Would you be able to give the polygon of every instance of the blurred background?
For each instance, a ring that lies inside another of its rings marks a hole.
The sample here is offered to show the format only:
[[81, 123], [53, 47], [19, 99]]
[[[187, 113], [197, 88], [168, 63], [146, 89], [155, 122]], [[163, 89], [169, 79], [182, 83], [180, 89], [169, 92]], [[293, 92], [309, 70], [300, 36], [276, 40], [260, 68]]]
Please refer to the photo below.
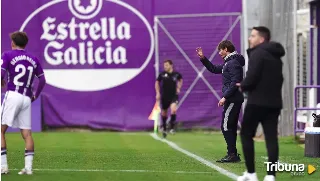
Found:
[[[221, 76], [212, 74], [205, 70], [195, 54], [195, 47], [202, 46], [205, 54], [214, 64], [222, 63], [222, 59], [217, 54], [217, 46], [220, 41], [227, 39], [234, 43], [238, 52], [246, 55], [249, 34], [253, 26], [268, 26], [272, 33], [272, 40], [282, 43], [286, 50], [286, 55], [283, 59], [283, 71], [285, 79], [283, 90], [284, 107], [280, 119], [279, 133], [283, 136], [295, 135], [302, 132], [313, 121], [311, 114], [320, 109], [320, 89], [315, 87], [320, 84], [319, 36], [320, 0], [221, 0], [217, 1], [209, 0], [188, 1], [168, 0], [122, 0], [51, 0], [6, 0], [1, 2], [1, 51], [3, 52], [10, 49], [9, 33], [17, 30], [26, 31], [30, 38], [27, 50], [40, 58], [48, 82], [41, 96], [33, 105], [33, 131], [38, 132], [61, 129], [70, 131], [79, 130], [147, 131], [153, 129], [153, 121], [147, 119], [155, 103], [154, 81], [162, 68], [162, 64], [165, 59], [173, 60], [175, 69], [183, 74], [184, 82], [181, 93], [177, 119], [180, 129], [202, 129], [219, 130], [223, 109], [216, 107], [221, 95]], [[262, 134], [260, 129], [257, 134]]]

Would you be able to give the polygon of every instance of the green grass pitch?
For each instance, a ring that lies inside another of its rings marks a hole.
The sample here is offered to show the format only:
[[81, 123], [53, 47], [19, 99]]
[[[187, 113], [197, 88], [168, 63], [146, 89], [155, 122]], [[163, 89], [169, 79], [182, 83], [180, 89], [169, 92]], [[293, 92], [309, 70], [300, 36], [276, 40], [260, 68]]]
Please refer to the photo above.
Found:
[[[90, 180], [95, 181], [222, 181], [233, 180], [226, 176], [194, 159], [172, 148], [167, 144], [156, 140], [147, 133], [84, 133], [47, 132], [34, 134], [35, 143], [34, 175], [30, 176], [25, 175], [21, 176], [17, 174], [18, 170], [24, 167], [24, 144], [19, 134], [13, 133], [7, 134], [7, 141], [8, 159], [10, 174], [1, 176], [3, 181], [70, 181], [86, 181]], [[179, 133], [175, 135], [169, 135], [168, 140], [172, 141], [180, 147], [193, 153], [232, 173], [239, 175], [245, 170], [244, 161], [234, 164], [224, 164], [214, 162], [226, 154], [226, 148], [223, 137], [220, 133], [188, 132], [190, 133]], [[305, 158], [303, 148], [297, 145], [292, 138], [281, 138], [280, 143], [280, 161], [286, 163], [298, 163], [311, 164], [317, 167], [317, 171], [311, 175], [299, 176], [291, 176], [290, 173], [279, 173], [276, 180], [309, 181], [315, 181], [320, 179], [320, 158]], [[256, 166], [258, 175], [261, 181], [266, 173], [266, 168], [264, 164], [266, 155], [265, 146], [265, 142], [255, 142], [256, 158]], [[243, 155], [239, 139], [238, 142], [238, 149], [243, 160]]]

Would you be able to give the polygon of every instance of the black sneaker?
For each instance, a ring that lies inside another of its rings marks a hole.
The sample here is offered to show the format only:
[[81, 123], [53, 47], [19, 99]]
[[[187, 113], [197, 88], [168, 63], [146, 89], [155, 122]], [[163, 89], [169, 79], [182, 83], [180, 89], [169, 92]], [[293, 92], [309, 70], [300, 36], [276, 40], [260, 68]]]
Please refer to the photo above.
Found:
[[236, 163], [241, 161], [240, 156], [240, 154], [231, 154], [226, 157], [222, 158], [219, 162], [222, 163]]
[[167, 133], [165, 132], [162, 133], [164, 140], [167, 136]]
[[222, 159], [215, 161], [220, 163], [224, 162], [222, 161], [228, 158], [230, 156], [228, 155], [224, 156], [226, 157], [220, 158]]

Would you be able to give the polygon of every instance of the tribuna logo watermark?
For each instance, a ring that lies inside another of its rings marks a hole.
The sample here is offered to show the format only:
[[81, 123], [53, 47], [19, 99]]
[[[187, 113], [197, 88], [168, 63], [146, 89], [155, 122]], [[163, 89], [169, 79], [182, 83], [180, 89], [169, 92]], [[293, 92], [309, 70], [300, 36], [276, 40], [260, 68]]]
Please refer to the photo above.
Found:
[[[303, 176], [307, 174], [305, 174], [306, 168], [305, 164], [292, 164], [286, 163], [274, 162], [276, 163], [268, 162], [264, 162], [267, 168], [267, 171], [283, 172], [287, 172], [291, 174], [293, 176]], [[307, 173], [310, 175], [316, 171], [316, 168], [312, 165], [308, 165], [307, 168]]]

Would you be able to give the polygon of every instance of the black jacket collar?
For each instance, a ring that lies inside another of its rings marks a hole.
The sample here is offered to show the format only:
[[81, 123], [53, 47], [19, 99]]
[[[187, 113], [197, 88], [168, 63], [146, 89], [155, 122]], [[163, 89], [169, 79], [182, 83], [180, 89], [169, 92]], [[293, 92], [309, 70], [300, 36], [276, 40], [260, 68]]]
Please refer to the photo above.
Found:
[[265, 44], [267, 43], [265, 42], [263, 43], [262, 43], [252, 48], [247, 49], [247, 54], [249, 58], [250, 56], [250, 55], [252, 52]]

